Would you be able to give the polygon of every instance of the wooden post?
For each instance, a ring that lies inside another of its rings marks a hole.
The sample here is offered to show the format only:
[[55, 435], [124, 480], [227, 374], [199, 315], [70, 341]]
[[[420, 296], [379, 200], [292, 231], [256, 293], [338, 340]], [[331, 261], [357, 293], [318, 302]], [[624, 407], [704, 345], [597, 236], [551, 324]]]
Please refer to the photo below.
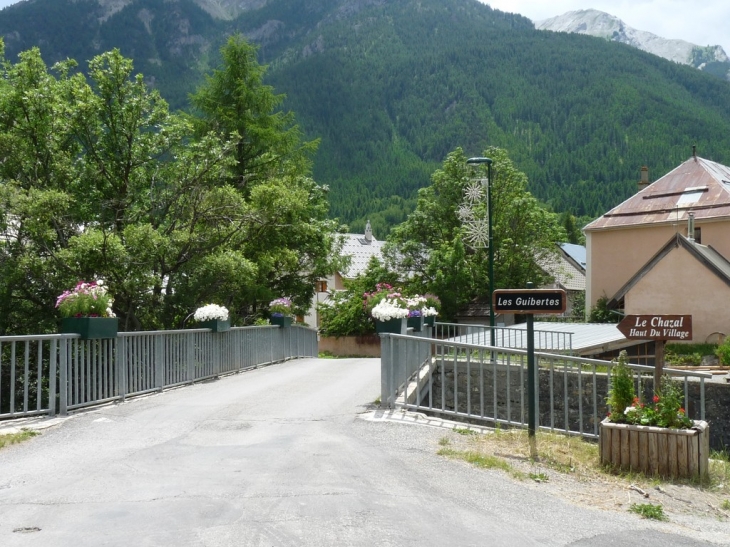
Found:
[[655, 360], [654, 383], [654, 394], [658, 396], [661, 386], [661, 379], [663, 375], [664, 361], [664, 350], [665, 340], [655, 340]]

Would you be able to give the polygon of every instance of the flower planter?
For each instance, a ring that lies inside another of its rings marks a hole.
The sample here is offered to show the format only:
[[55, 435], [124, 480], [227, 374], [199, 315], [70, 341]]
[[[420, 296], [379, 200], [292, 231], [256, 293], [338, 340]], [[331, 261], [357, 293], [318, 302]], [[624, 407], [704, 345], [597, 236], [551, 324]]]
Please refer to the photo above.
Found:
[[118, 319], [105, 317], [70, 317], [61, 319], [61, 333], [79, 333], [82, 340], [95, 339], [103, 339], [116, 338], [118, 330]]
[[424, 319], [421, 315], [417, 317], [407, 317], [407, 327], [412, 328], [414, 332], [419, 332], [423, 331]]
[[230, 330], [230, 320], [225, 321], [217, 319], [212, 319], [214, 320], [202, 321], [200, 323], [200, 328], [209, 328], [213, 333], [224, 332]]
[[393, 319], [385, 321], [376, 320], [376, 333], [406, 334], [407, 325], [406, 318], [400, 319]]
[[709, 462], [709, 427], [706, 421], [695, 421], [692, 429], [677, 429], [612, 423], [604, 419], [599, 426], [599, 450], [600, 462], [617, 469], [637, 471], [649, 476], [658, 476], [675, 478], [682, 477], [703, 477], [707, 475]]
[[270, 318], [270, 322], [272, 325], [276, 325], [282, 328], [290, 327], [292, 325], [293, 319], [291, 316], [273, 316], [273, 314]]
[[424, 317], [424, 325], [427, 325], [431, 327], [434, 327], [435, 323], [435, 316], [427, 316], [429, 317]]

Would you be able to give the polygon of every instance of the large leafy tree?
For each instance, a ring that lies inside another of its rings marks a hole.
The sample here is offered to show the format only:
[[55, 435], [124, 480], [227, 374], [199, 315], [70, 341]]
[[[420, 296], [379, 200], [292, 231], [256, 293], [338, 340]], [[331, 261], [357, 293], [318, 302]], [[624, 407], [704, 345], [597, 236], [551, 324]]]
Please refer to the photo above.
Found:
[[[442, 316], [453, 318], [461, 307], [474, 298], [489, 299], [488, 250], [481, 246], [469, 246], [466, 226], [458, 212], [464, 203], [466, 189], [474, 179], [487, 177], [486, 165], [481, 167], [482, 171], [475, 174], [466, 163], [466, 157], [460, 148], [448, 154], [441, 168], [433, 174], [431, 186], [419, 190], [417, 207], [407, 220], [392, 231], [385, 251], [389, 261], [411, 283], [413, 292], [432, 292], [442, 299]], [[556, 252], [555, 242], [564, 240], [565, 234], [556, 215], [543, 208], [527, 190], [527, 177], [515, 168], [506, 151], [498, 148], [489, 148], [484, 153], [492, 159], [492, 183], [494, 266], [494, 288], [523, 288], [529, 280], [540, 285], [547, 277], [538, 264]], [[487, 199], [472, 205], [477, 216], [483, 215]]]
[[[259, 155], [266, 156], [270, 169], [244, 191], [236, 182], [240, 143], [236, 132], [200, 131], [190, 118], [172, 114], [158, 94], [145, 86], [142, 76], [133, 74], [132, 62], [113, 50], [89, 61], [88, 78], [75, 70], [74, 61], [58, 64], [49, 72], [36, 48], [22, 54], [17, 65], [3, 61], [0, 85], [0, 230], [0, 269], [4, 280], [0, 294], [0, 333], [52, 330], [56, 315], [53, 308], [56, 296], [81, 279], [104, 278], [115, 301], [113, 307], [125, 330], [180, 327], [197, 306], [213, 301], [224, 304], [240, 317], [252, 314], [275, 295], [290, 295], [302, 306], [313, 293], [313, 279], [326, 273], [333, 237], [324, 189], [307, 177], [304, 167], [275, 169], [286, 162], [271, 151], [279, 146], [272, 128], [272, 149], [266, 149], [266, 136], [259, 138]], [[255, 85], [248, 93], [256, 97]]]

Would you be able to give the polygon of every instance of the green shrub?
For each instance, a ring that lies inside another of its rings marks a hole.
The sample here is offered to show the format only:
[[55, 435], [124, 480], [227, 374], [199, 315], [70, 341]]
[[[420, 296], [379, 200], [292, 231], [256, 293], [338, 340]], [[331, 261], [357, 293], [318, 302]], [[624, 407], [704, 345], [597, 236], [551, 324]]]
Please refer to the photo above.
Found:
[[730, 365], [730, 337], [728, 337], [716, 348], [715, 353], [718, 357], [721, 364], [726, 365]]
[[635, 396], [632, 374], [627, 362], [627, 353], [624, 349], [619, 355], [618, 360], [614, 360], [614, 364], [611, 370], [611, 386], [607, 400], [610, 410], [609, 417], [610, 421], [618, 423], [625, 422], [624, 410], [628, 407], [632, 406]]

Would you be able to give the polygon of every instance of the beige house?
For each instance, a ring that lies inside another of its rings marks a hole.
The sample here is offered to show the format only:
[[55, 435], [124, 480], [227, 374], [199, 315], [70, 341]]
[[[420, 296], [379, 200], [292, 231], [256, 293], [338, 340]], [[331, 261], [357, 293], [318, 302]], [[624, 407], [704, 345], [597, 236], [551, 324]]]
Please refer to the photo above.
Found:
[[679, 314], [692, 316], [693, 338], [694, 342], [717, 341], [725, 336], [730, 330], [730, 262], [711, 247], [692, 242], [680, 234], [676, 234], [620, 289], [609, 303], [609, 307], [622, 308], [627, 315], [670, 315]]
[[[704, 337], [714, 332], [727, 332], [730, 328], [726, 312], [719, 315], [710, 313], [715, 301], [724, 297], [727, 303], [727, 288], [705, 263], [710, 262], [713, 268], [723, 270], [722, 262], [730, 255], [730, 168], [695, 155], [664, 176], [649, 185], [647, 168], [643, 168], [639, 192], [585, 227], [587, 260], [586, 297], [586, 312], [604, 295], [616, 307], [623, 302], [625, 313], [663, 313], [688, 314], [693, 307], [698, 314], [713, 315], [707, 324], [699, 316], [694, 319], [695, 341], [704, 341]], [[699, 288], [699, 279], [708, 284]], [[712, 287], [718, 292], [705, 292]]]

